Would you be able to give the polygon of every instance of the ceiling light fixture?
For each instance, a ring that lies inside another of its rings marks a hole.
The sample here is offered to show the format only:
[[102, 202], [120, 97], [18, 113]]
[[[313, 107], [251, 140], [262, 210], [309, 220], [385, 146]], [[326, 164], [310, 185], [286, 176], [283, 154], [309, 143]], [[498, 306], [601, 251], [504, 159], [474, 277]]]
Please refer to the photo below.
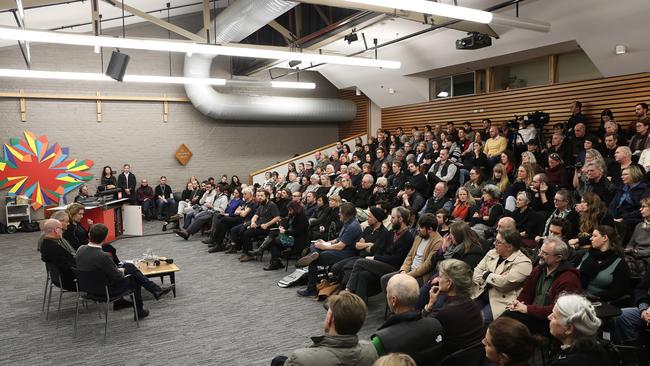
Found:
[[442, 91], [436, 95], [438, 96], [436, 97], [440, 98], [444, 98], [449, 96], [449, 93], [445, 91]]
[[615, 48], [615, 52], [617, 55], [621, 55], [626, 53], [627, 51], [625, 46], [623, 45], [616, 45]]
[[399, 2], [392, 0], [343, 0], [347, 2], [384, 7], [394, 9], [404, 10], [458, 19], [487, 24], [491, 22], [493, 18], [492, 13], [480, 10], [425, 0], [400, 0]]
[[272, 81], [270, 85], [274, 88], [282, 88], [303, 89], [315, 89], [316, 85], [315, 83], [305, 82], [292, 82], [276, 81]]
[[8, 27], [0, 27], [0, 39], [19, 40], [35, 42], [100, 47], [147, 50], [152, 51], [191, 53], [198, 53], [212, 55], [220, 55], [240, 57], [287, 60], [296, 60], [308, 63], [324, 63], [354, 66], [373, 67], [392, 69], [399, 69], [402, 64], [398, 61], [394, 61], [355, 57], [351, 57], [302, 52], [293, 52], [268, 48], [259, 48], [243, 46], [228, 46], [210, 45], [179, 41], [166, 41], [150, 39], [133, 39], [63, 33], [43, 31], [25, 30]]

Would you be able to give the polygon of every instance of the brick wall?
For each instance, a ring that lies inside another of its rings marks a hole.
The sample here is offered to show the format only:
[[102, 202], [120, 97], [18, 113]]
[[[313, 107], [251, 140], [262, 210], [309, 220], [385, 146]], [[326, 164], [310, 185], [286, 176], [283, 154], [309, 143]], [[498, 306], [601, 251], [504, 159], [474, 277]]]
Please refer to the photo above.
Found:
[[[70, 148], [71, 158], [92, 159], [96, 164], [92, 171], [98, 180], [102, 166], [109, 165], [119, 172], [123, 163], [129, 162], [137, 178], [148, 178], [151, 184], [164, 174], [174, 190], [181, 190], [188, 177], [194, 175], [203, 178], [236, 174], [245, 182], [249, 172], [337, 140], [337, 124], [317, 123], [233, 122], [212, 120], [197, 112], [190, 103], [169, 103], [169, 123], [163, 123], [163, 103], [137, 102], [102, 102], [103, 122], [96, 122], [96, 105], [94, 101], [27, 100], [27, 122], [21, 122], [18, 99], [0, 99], [0, 144], [8, 143], [9, 137], [22, 137], [23, 130], [30, 130], [39, 135], [47, 135], [51, 141]], [[185, 96], [183, 86], [24, 80], [2, 78], [0, 82], [0, 91], [48, 92], [70, 94], [94, 94], [98, 91], [103, 94], [128, 95]], [[33, 70], [100, 72], [100, 58], [88, 48], [70, 47], [54, 45], [32, 45]], [[167, 54], [122, 50], [132, 56], [127, 72], [134, 74], [169, 75], [169, 60]], [[336, 89], [317, 73], [301, 75], [301, 81], [314, 80], [318, 86], [316, 91], [285, 91], [274, 95], [291, 96], [336, 97]], [[22, 57], [16, 46], [0, 50], [0, 68], [24, 68]], [[127, 29], [127, 36], [167, 37], [166, 31], [152, 25], [135, 25]], [[182, 142], [195, 154], [186, 166], [181, 166], [173, 155]], [[192, 29], [192, 25], [201, 23], [200, 16], [193, 15], [174, 18], [173, 23]], [[228, 60], [214, 60], [213, 77], [227, 77]], [[182, 56], [172, 55], [172, 72], [175, 77], [182, 74]], [[266, 89], [238, 89], [227, 92], [262, 95], [271, 91]], [[4, 222], [4, 199], [2, 199], [0, 218]], [[110, 56], [110, 50], [105, 50], [105, 66]], [[97, 184], [96, 180], [90, 184], [92, 192]], [[72, 199], [75, 194], [69, 193], [68, 200]], [[42, 218], [42, 208], [36, 215]], [[1, 197], [7, 194], [5, 190], [0, 192]]]

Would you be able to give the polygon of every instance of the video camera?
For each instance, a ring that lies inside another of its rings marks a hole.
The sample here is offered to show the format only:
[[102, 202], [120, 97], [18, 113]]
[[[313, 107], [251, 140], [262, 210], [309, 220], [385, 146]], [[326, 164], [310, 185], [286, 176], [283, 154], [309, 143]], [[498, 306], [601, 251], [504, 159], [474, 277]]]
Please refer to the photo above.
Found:
[[506, 122], [506, 127], [511, 128], [516, 130], [519, 129], [519, 122], [522, 120], [526, 121], [529, 124], [534, 124], [535, 128], [542, 129], [544, 125], [550, 121], [550, 114], [542, 111], [536, 111], [523, 116], [515, 115], [513, 119]]

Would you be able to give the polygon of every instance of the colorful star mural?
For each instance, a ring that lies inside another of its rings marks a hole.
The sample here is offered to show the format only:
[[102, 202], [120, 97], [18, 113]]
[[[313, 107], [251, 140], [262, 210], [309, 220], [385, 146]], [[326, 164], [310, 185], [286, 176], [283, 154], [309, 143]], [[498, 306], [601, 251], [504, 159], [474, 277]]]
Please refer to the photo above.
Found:
[[84, 160], [68, 159], [69, 148], [61, 146], [57, 143], [51, 144], [45, 135], [38, 137], [30, 131], [24, 131], [24, 139], [10, 138], [10, 143], [3, 146], [0, 158], [0, 189], [11, 187], [8, 192], [9, 196], [24, 195], [31, 199], [33, 209], [38, 209], [44, 205], [57, 204], [64, 195], [78, 187], [85, 182], [92, 179], [92, 175], [86, 172], [95, 164], [90, 160]]

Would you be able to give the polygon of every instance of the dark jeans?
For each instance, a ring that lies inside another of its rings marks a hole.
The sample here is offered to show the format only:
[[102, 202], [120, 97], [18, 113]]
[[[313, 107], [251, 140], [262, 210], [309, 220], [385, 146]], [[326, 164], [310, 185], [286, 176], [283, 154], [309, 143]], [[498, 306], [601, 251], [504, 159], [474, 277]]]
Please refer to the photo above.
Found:
[[246, 252], [252, 251], [252, 241], [256, 238], [268, 235], [269, 231], [268, 229], [262, 229], [259, 225], [255, 228], [249, 228], [243, 232], [242, 239], [242, 249]]
[[244, 218], [238, 216], [236, 217], [231, 217], [227, 216], [221, 217], [215, 214], [212, 221], [212, 229], [210, 233], [210, 240], [218, 245], [222, 244], [223, 241], [227, 232], [236, 226], [243, 223]]
[[157, 211], [157, 215], [160, 217], [167, 218], [173, 214], [176, 208], [176, 202], [171, 198], [166, 201], [165, 203], [162, 199], [157, 199], [156, 203]]
[[383, 275], [394, 272], [395, 268], [394, 266], [377, 260], [372, 260], [363, 258], [355, 262], [354, 266], [347, 285], [348, 288], [366, 302], [368, 301], [368, 297], [381, 293], [380, 280]]
[[280, 366], [284, 365], [286, 361], [288, 358], [289, 357], [285, 356], [280, 355], [273, 358], [273, 359], [271, 362], [271, 366]]
[[350, 278], [355, 262], [362, 258], [357, 256], [344, 259], [333, 265], [330, 270], [333, 273], [336, 280], [341, 286], [342, 288], [346, 288]]
[[234, 226], [230, 231], [230, 237], [232, 244], [236, 247], [234, 248], [240, 249], [242, 245], [242, 239], [244, 231], [246, 231], [247, 227], [244, 223]]
[[143, 309], [143, 305], [141, 293], [141, 287], [143, 287], [152, 294], [161, 290], [160, 286], [156, 284], [143, 275], [143, 274], [136, 266], [131, 263], [125, 263], [123, 266], [125, 275], [130, 275], [130, 278], [124, 278], [109, 285], [109, 294], [113, 296], [117, 295], [129, 289], [133, 289], [136, 304], [136, 308], [140, 311]]
[[345, 251], [331, 250], [324, 250], [316, 249], [312, 244], [310, 247], [310, 252], [320, 252], [319, 258], [310, 264], [308, 268], [308, 282], [307, 289], [314, 292], [316, 291], [317, 271], [317, 266], [330, 266], [346, 258], [355, 255]]
[[141, 203], [142, 211], [146, 220], [148, 220], [154, 218], [154, 202], [150, 199], [146, 200]]
[[186, 231], [191, 235], [192, 235], [200, 231], [203, 226], [208, 222], [212, 220], [213, 216], [218, 215], [213, 213], [209, 211], [202, 211], [195, 215], [194, 215], [193, 219], [189, 225], [187, 226]]

